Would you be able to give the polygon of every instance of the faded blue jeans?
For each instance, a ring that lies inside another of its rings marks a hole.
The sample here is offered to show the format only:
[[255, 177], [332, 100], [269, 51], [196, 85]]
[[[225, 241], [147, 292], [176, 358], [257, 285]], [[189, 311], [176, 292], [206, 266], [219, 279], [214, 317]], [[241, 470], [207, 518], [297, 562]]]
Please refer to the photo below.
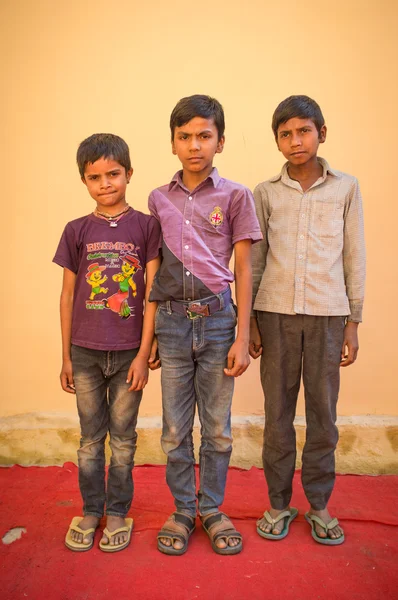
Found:
[[227, 364], [227, 354], [235, 338], [236, 317], [233, 304], [229, 303], [224, 307], [210, 316], [205, 316], [192, 320], [177, 312], [172, 312], [170, 304], [158, 306], [155, 326], [161, 362], [161, 373], [163, 416], [162, 447], [167, 456], [166, 480], [174, 498], [177, 510], [196, 517], [196, 489], [192, 432], [196, 405], [201, 426], [201, 440], [199, 456], [200, 485], [198, 495], [199, 514], [205, 515], [216, 511], [223, 502], [228, 468], [232, 448], [231, 425], [231, 406], [234, 384], [234, 379], [225, 375], [223, 371]]
[[[137, 439], [136, 426], [142, 391], [129, 392], [126, 380], [129, 367], [139, 350], [101, 351], [72, 345], [72, 362], [81, 432], [80, 447], [78, 451], [79, 484], [83, 502], [83, 514], [101, 518], [106, 504], [106, 515], [125, 517], [130, 508], [133, 496], [133, 483], [132, 472]], [[105, 439], [109, 431], [111, 454], [107, 484], [105, 489]]]

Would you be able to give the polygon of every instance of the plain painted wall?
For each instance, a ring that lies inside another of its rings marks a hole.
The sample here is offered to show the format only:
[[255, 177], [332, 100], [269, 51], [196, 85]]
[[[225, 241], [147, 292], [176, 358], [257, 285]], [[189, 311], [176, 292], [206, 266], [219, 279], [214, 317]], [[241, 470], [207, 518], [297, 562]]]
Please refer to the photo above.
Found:
[[[51, 262], [65, 223], [90, 212], [95, 206], [79, 179], [74, 156], [80, 140], [95, 132], [114, 132], [128, 141], [135, 170], [127, 200], [139, 210], [146, 211], [149, 190], [168, 181], [180, 165], [170, 150], [169, 115], [178, 98], [195, 93], [207, 93], [220, 99], [226, 111], [226, 146], [215, 162], [222, 175], [254, 188], [257, 183], [278, 173], [284, 160], [276, 148], [270, 126], [272, 112], [284, 97], [297, 93], [309, 94], [321, 104], [328, 127], [328, 138], [320, 153], [336, 168], [358, 176], [364, 200], [368, 257], [368, 275], [364, 322], [360, 329], [360, 351], [357, 364], [343, 372], [339, 414], [395, 414], [397, 397], [396, 318], [398, 214], [395, 183], [397, 156], [397, 7], [387, 0], [378, 2], [338, 0], [332, 4], [309, 0], [304, 3], [224, 0], [198, 3], [151, 1], [87, 2], [74, 0], [60, 4], [48, 1], [5, 0], [0, 7], [2, 72], [1, 115], [2, 119], [1, 176], [3, 222], [2, 283], [2, 387], [0, 416], [29, 412], [74, 411], [74, 398], [62, 392], [58, 382], [60, 366], [60, 339], [58, 309], [62, 271]], [[237, 381], [233, 412], [237, 414], [262, 414], [262, 399], [257, 364], [252, 364], [247, 373]], [[160, 389], [158, 372], [148, 384], [140, 414], [160, 415]], [[304, 413], [301, 398], [298, 413]]]

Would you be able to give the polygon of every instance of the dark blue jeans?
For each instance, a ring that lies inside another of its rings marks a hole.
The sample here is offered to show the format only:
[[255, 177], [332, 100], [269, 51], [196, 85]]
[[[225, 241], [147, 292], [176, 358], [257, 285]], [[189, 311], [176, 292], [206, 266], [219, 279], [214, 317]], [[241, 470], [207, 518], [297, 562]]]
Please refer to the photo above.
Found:
[[[83, 513], [101, 518], [106, 504], [106, 515], [125, 517], [131, 505], [133, 494], [133, 483], [132, 472], [137, 439], [136, 426], [142, 391], [129, 393], [126, 381], [129, 366], [139, 350], [101, 351], [72, 345], [72, 362], [81, 432], [80, 447], [78, 451], [79, 484], [83, 502]], [[105, 488], [105, 440], [109, 431], [111, 454], [107, 485]]]
[[199, 513], [205, 515], [216, 511], [223, 501], [228, 467], [232, 449], [231, 426], [231, 407], [234, 379], [225, 375], [223, 371], [227, 363], [227, 355], [235, 336], [236, 315], [232, 304], [228, 303], [225, 307], [211, 315], [191, 320], [179, 313], [171, 310], [170, 305], [159, 305], [156, 317], [156, 333], [158, 340], [161, 369], [163, 416], [162, 448], [167, 455], [166, 480], [174, 497], [177, 510], [196, 517], [196, 490], [192, 433], [196, 404], [201, 426], [201, 440], [199, 458], [200, 486], [198, 496]]

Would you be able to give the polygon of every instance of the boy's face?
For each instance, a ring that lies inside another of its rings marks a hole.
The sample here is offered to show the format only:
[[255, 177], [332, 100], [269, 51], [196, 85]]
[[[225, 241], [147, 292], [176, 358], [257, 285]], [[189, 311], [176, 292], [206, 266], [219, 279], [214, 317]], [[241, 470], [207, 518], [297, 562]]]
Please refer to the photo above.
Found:
[[110, 212], [115, 214], [124, 207], [126, 203], [125, 198], [126, 187], [129, 182], [133, 172], [132, 168], [126, 173], [125, 168], [116, 161], [112, 159], [101, 158], [93, 163], [88, 163], [85, 168], [85, 172], [82, 181], [86, 185], [90, 195], [96, 201], [98, 210], [105, 212]]
[[207, 119], [200, 117], [196, 117], [191, 120], [180, 127], [175, 127], [172, 145], [172, 150], [173, 154], [177, 155], [182, 164], [184, 172], [199, 174], [211, 170], [214, 156], [217, 153], [221, 153], [223, 149], [225, 138], [218, 139], [218, 131], [213, 119]]
[[326, 138], [326, 126], [323, 126], [319, 133], [313, 121], [309, 119], [303, 119], [295, 117], [279, 125], [277, 133], [277, 146], [287, 160], [293, 165], [304, 165], [317, 155], [319, 144], [324, 142]]

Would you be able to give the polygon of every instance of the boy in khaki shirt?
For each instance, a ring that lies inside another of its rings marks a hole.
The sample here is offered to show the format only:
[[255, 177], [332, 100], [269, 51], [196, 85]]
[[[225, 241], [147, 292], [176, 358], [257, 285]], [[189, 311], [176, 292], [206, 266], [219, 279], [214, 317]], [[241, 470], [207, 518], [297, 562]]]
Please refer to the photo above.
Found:
[[311, 525], [313, 538], [321, 544], [336, 545], [344, 542], [344, 533], [337, 520], [329, 514], [327, 506], [335, 481], [335, 450], [337, 443], [336, 410], [339, 388], [339, 368], [350, 365], [356, 360], [358, 349], [358, 325], [362, 318], [365, 276], [365, 254], [361, 197], [357, 180], [353, 177], [330, 168], [327, 162], [317, 156], [318, 146], [326, 140], [326, 128], [321, 110], [317, 103], [306, 96], [290, 96], [278, 106], [273, 116], [272, 126], [278, 148], [287, 160], [280, 174], [258, 185], [254, 192], [257, 213], [264, 239], [253, 247], [253, 301], [254, 315], [251, 320], [250, 353], [253, 358], [261, 357], [261, 378], [265, 399], [265, 420], [263, 460], [271, 507], [257, 523], [257, 533], [266, 539], [280, 540], [287, 535], [290, 523], [297, 515], [297, 510], [290, 507], [296, 455], [296, 442], [293, 424], [302, 372], [304, 381], [307, 430], [302, 459], [302, 480], [305, 493], [310, 505], [306, 518]]

